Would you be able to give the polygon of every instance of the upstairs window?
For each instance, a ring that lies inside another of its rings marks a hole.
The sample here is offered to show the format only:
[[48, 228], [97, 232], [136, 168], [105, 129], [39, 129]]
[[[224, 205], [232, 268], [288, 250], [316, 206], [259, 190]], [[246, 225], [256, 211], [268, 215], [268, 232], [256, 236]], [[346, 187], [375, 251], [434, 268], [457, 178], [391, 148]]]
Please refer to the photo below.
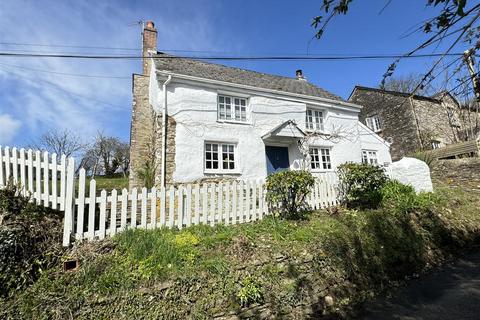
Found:
[[331, 164], [330, 149], [328, 148], [321, 148], [313, 147], [309, 149], [309, 150], [311, 161], [311, 169], [316, 170], [328, 170], [332, 168]]
[[432, 140], [431, 143], [432, 149], [436, 149], [440, 148], [440, 146], [441, 142], [437, 140]]
[[229, 143], [214, 143], [207, 142], [205, 145], [205, 171], [225, 172], [232, 171], [236, 169], [236, 158], [235, 153], [236, 145]]
[[377, 151], [367, 150], [362, 150], [362, 163], [366, 164], [377, 165], [378, 165]]
[[324, 129], [324, 123], [323, 112], [320, 110], [313, 109], [307, 108], [306, 113], [306, 129], [308, 130], [319, 131], [323, 131]]
[[381, 126], [381, 122], [379, 116], [377, 115], [372, 115], [374, 116], [368, 117], [366, 119], [366, 124], [372, 131], [377, 132], [381, 131], [382, 130]]
[[223, 95], [218, 95], [218, 119], [221, 120], [233, 121], [246, 122], [246, 106], [247, 102], [245, 98], [235, 97]]

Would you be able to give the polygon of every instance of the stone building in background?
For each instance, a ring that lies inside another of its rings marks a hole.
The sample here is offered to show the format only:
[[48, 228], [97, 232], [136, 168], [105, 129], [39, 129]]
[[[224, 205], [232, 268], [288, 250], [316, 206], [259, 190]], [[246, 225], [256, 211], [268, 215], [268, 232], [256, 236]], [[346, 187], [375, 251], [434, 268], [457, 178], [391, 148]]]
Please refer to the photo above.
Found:
[[359, 116], [359, 120], [391, 144], [391, 151], [392, 159], [396, 160], [420, 150], [436, 149], [451, 144], [469, 139], [469, 129], [476, 121], [472, 123], [472, 117], [478, 118], [477, 113], [473, 114], [461, 106], [457, 100], [447, 92], [440, 92], [430, 97], [417, 95], [411, 96], [410, 94], [368, 87], [356, 86], [347, 101], [363, 106]]

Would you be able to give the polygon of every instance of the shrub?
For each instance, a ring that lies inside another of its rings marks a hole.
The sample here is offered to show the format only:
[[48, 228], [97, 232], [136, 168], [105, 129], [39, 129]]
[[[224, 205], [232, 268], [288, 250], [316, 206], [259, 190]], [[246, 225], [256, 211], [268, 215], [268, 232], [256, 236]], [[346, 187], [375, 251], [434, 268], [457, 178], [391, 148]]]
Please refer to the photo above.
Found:
[[426, 209], [434, 204], [436, 200], [434, 195], [430, 193], [425, 193], [417, 194], [412, 186], [402, 184], [396, 180], [390, 180], [381, 188], [382, 200], [382, 206], [398, 213], [405, 213], [412, 212], [417, 209]]
[[28, 197], [21, 196], [19, 187], [9, 183], [6, 188], [0, 190], [0, 295], [9, 296], [16, 290], [20, 289], [34, 282], [44, 270], [56, 265], [64, 250], [61, 245], [63, 235], [62, 218], [59, 212], [41, 207], [29, 202]]
[[306, 202], [306, 197], [310, 192], [315, 180], [310, 172], [301, 170], [303, 171], [283, 171], [272, 174], [267, 177], [266, 182], [267, 193], [266, 196], [267, 201], [272, 212], [279, 214], [283, 218], [299, 218], [308, 208]]
[[429, 168], [432, 168], [435, 164], [437, 159], [432, 151], [416, 151], [416, 152], [410, 155], [413, 158], [415, 158], [424, 162], [428, 165]]
[[339, 190], [342, 201], [349, 207], [371, 208], [375, 208], [380, 204], [382, 197], [381, 189], [388, 180], [383, 168], [367, 164], [349, 163], [344, 163], [337, 168], [340, 181]]

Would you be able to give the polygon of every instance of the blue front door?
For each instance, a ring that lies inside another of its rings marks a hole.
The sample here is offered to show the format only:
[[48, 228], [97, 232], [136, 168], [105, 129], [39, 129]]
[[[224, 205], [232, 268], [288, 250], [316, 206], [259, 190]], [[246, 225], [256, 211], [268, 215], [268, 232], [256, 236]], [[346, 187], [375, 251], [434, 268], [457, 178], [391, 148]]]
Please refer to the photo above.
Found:
[[289, 166], [288, 147], [284, 147], [266, 146], [265, 148], [266, 152], [267, 166], [267, 175], [278, 171], [287, 170]]

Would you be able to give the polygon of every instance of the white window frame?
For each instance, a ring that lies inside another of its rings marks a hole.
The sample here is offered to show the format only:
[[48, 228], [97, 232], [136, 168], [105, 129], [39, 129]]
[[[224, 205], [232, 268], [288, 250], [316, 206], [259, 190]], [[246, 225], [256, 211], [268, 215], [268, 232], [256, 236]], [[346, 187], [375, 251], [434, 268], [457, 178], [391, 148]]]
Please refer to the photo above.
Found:
[[441, 142], [437, 140], [431, 140], [431, 143], [432, 149], [437, 149], [441, 147]]
[[368, 128], [377, 133], [378, 132], [382, 131], [382, 128], [380, 118], [377, 114], [371, 116], [366, 118], [365, 121]]
[[[320, 109], [309, 106], [307, 106], [305, 116], [305, 127], [307, 131], [316, 132], [324, 132], [325, 128], [326, 111], [324, 109]], [[310, 117], [311, 119], [313, 121], [310, 121]], [[320, 117], [317, 116], [320, 115]]]
[[[204, 146], [203, 155], [204, 153], [203, 162], [204, 172], [207, 173], [233, 174], [239, 172], [239, 165], [237, 147], [237, 142], [204, 141]], [[233, 163], [233, 169], [228, 168], [224, 169], [224, 158], [223, 160], [224, 153], [229, 154], [233, 154], [233, 160], [227, 159], [227, 164]], [[213, 164], [214, 161], [218, 161], [218, 168], [214, 169]], [[207, 161], [212, 162], [212, 168], [207, 168]], [[206, 159], [208, 158], [207, 153], [211, 153], [211, 159]], [[217, 150], [213, 151], [213, 145], [217, 146]], [[215, 160], [213, 155], [215, 152], [218, 158]], [[207, 145], [211, 146], [209, 152]], [[230, 151], [230, 147], [233, 147], [233, 151]], [[224, 151], [224, 147], [228, 148]]]
[[319, 146], [309, 146], [310, 165], [310, 169], [315, 172], [328, 171], [332, 171], [332, 160], [331, 147]]
[[378, 151], [376, 150], [362, 150], [362, 163], [365, 164], [375, 165], [379, 165], [378, 156]]
[[[248, 113], [247, 115], [248, 107], [248, 98], [240, 96], [218, 93], [217, 98], [217, 121], [222, 122], [230, 122], [239, 123], [243, 124], [248, 123]], [[242, 110], [244, 107], [244, 117], [242, 120]], [[237, 105], [238, 107], [239, 117], [237, 117]], [[228, 98], [231, 103], [227, 104], [226, 102]], [[221, 105], [225, 107], [222, 113]], [[223, 112], [224, 114], [224, 118], [220, 117]], [[236, 103], [238, 100], [238, 106]], [[227, 108], [228, 105], [229, 110]]]

